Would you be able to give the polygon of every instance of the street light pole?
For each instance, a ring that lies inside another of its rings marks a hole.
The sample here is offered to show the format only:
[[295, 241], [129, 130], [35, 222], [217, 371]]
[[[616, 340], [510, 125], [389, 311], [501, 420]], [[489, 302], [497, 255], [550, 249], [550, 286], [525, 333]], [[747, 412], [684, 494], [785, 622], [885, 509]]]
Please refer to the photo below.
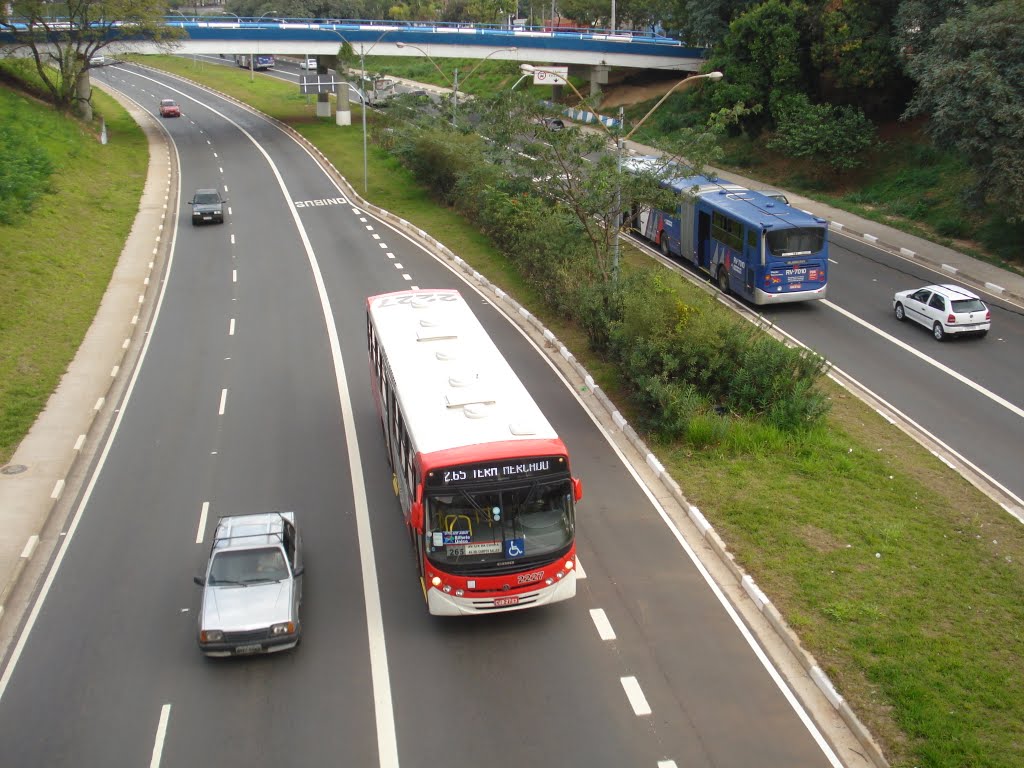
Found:
[[[615, 135], [598, 119], [598, 123], [610, 138], [614, 138], [616, 143], [616, 189], [615, 230], [612, 271], [614, 280], [618, 280], [619, 262], [620, 258], [619, 231], [621, 224], [621, 190], [622, 156], [625, 142], [629, 140], [657, 108], [678, 88], [688, 82], [700, 79], [720, 80], [724, 76], [719, 70], [707, 73], [692, 75], [676, 83], [626, 135], [622, 134], [624, 123], [624, 107], [619, 108], [619, 123]], [[560, 78], [559, 73], [524, 63], [520, 68], [523, 73], [544, 72]], [[567, 78], [565, 81], [581, 101], [587, 101], [571, 82]]]

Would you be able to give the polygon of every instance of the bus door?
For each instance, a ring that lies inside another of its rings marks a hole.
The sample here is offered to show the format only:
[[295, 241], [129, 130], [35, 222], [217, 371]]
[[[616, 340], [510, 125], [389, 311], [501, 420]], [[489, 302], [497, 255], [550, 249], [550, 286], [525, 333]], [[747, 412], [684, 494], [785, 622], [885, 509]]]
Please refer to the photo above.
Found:
[[709, 270], [709, 246], [711, 223], [711, 218], [709, 213], [698, 210], [697, 232], [695, 258], [695, 265], [702, 269]]

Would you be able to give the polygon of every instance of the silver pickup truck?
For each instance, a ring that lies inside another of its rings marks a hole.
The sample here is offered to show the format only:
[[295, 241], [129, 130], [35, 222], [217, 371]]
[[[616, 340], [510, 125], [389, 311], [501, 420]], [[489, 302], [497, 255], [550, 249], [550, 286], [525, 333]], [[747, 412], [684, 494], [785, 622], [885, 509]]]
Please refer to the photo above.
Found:
[[198, 641], [201, 651], [208, 656], [229, 656], [276, 652], [295, 647], [301, 638], [300, 610], [302, 598], [302, 544], [293, 512], [270, 512], [219, 517], [205, 575], [193, 580], [203, 588], [198, 624]]

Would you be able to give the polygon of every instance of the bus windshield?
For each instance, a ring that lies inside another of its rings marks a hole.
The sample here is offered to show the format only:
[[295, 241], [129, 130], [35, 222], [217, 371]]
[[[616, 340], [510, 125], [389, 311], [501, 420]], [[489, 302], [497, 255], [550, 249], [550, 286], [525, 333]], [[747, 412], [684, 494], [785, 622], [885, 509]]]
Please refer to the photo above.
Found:
[[825, 232], [824, 227], [801, 227], [776, 230], [769, 230], [766, 234], [766, 243], [768, 252], [773, 256], [781, 257], [802, 256], [820, 253], [824, 246]]
[[574, 537], [574, 514], [572, 488], [568, 479], [551, 482], [536, 482], [512, 488], [475, 490], [471, 489], [450, 490], [446, 493], [428, 495], [426, 499], [426, 541], [428, 558], [439, 565], [495, 563], [506, 559], [505, 542], [522, 539], [522, 556], [549, 555], [570, 546]]

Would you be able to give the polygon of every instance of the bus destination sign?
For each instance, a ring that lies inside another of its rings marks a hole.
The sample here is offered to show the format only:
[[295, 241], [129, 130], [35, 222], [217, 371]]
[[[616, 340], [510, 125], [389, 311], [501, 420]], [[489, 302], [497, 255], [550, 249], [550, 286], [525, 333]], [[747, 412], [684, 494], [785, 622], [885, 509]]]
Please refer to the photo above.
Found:
[[500, 481], [540, 477], [564, 473], [566, 469], [565, 457], [549, 456], [511, 459], [449, 467], [431, 471], [427, 476], [426, 483], [427, 487], [438, 488], [472, 484], [490, 481]]

